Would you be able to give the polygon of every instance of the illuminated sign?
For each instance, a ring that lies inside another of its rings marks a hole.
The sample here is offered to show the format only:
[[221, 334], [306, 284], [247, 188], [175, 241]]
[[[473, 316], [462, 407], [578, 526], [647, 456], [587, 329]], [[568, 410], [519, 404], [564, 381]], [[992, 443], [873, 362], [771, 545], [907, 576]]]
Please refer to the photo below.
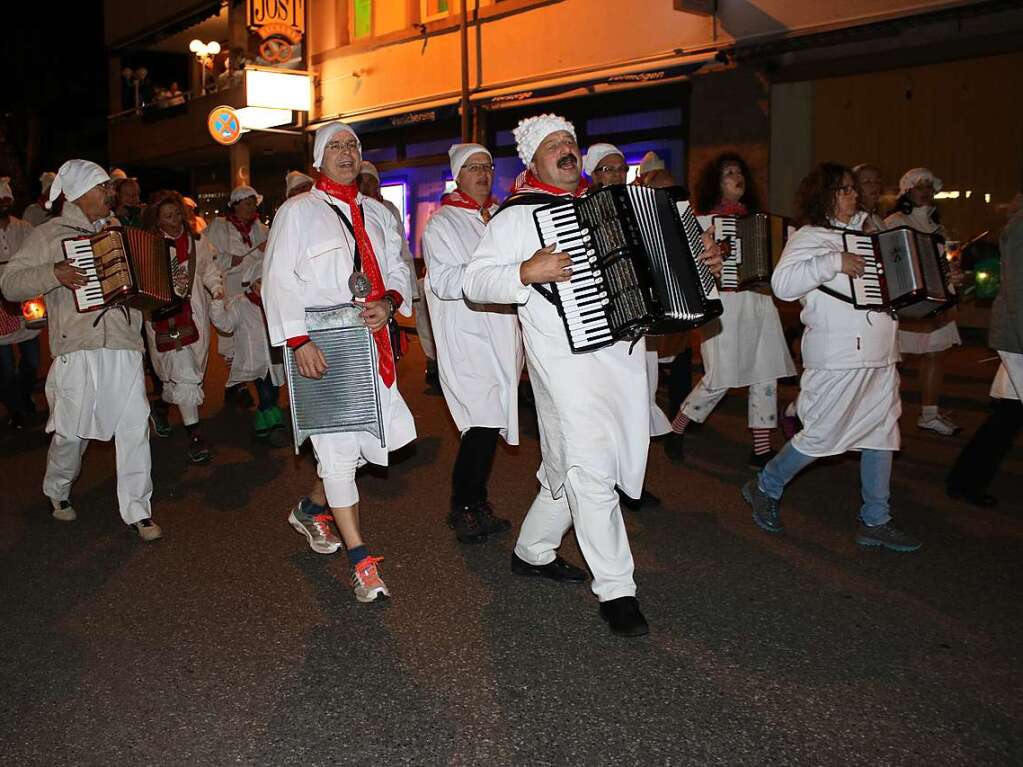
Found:
[[280, 70], [248, 68], [244, 72], [246, 106], [281, 110], [310, 111], [312, 104], [311, 79], [308, 74]]
[[242, 124], [236, 111], [230, 106], [223, 105], [214, 108], [209, 114], [207, 123], [210, 134], [217, 143], [227, 146], [236, 143], [242, 135]]
[[305, 0], [247, 0], [247, 26], [253, 34], [253, 45], [256, 62], [260, 65], [293, 69], [302, 67], [302, 44], [305, 28]]

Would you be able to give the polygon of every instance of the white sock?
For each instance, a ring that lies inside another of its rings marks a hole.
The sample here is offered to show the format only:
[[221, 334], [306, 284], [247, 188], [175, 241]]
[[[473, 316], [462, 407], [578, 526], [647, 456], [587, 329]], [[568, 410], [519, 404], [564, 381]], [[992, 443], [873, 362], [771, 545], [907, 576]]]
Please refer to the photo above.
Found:
[[934, 419], [938, 417], [938, 408], [935, 404], [935, 406], [922, 406], [921, 411], [921, 417], [925, 420], [930, 420]]

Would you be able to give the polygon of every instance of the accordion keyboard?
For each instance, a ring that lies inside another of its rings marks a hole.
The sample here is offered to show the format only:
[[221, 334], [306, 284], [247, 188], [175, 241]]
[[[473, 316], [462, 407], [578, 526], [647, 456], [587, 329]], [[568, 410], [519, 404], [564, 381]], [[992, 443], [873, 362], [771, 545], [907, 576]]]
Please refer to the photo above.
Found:
[[536, 212], [536, 220], [544, 244], [556, 243], [557, 250], [568, 255], [572, 263], [572, 277], [569, 281], [552, 284], [561, 302], [572, 348], [579, 350], [606, 344], [613, 340], [606, 311], [609, 300], [608, 291], [600, 271], [594, 268], [596, 257], [592, 233], [579, 222], [574, 204], [570, 203], [562, 206], [553, 206]]
[[87, 239], [66, 241], [64, 245], [65, 254], [72, 264], [85, 272], [86, 284], [74, 290], [75, 299], [80, 311], [87, 311], [104, 305], [103, 287], [99, 277], [97, 265], [92, 253], [91, 242]]
[[850, 253], [864, 258], [864, 273], [861, 277], [851, 278], [853, 298], [857, 306], [885, 306], [885, 298], [883, 294], [881, 279], [883, 270], [880, 259], [875, 256], [872, 238], [865, 235], [845, 234], [844, 239], [846, 248]]

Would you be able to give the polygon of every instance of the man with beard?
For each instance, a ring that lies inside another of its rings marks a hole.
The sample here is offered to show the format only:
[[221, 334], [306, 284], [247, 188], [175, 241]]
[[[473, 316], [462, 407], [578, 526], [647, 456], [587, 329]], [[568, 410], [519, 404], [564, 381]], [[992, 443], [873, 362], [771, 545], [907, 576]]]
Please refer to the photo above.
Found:
[[[376, 385], [379, 396], [386, 448], [377, 437], [364, 432], [318, 434], [311, 437], [327, 502], [346, 546], [356, 599], [364, 604], [391, 596], [376, 567], [382, 558], [371, 555], [360, 528], [360, 499], [355, 480], [356, 468], [369, 462], [386, 467], [389, 454], [416, 438], [413, 418], [397, 387], [395, 361], [387, 323], [399, 309], [407, 316], [411, 313], [400, 290], [408, 286], [408, 267], [400, 257], [401, 243], [390, 213], [379, 202], [360, 193], [355, 183], [362, 162], [361, 144], [351, 127], [336, 121], [321, 126], [315, 136], [313, 165], [322, 174], [311, 192], [288, 199], [276, 213], [264, 264], [262, 296], [272, 344], [293, 348], [299, 375], [319, 380], [326, 372], [328, 361], [307, 332], [306, 309], [358, 302], [364, 306], [360, 316], [372, 332], [379, 366]], [[315, 523], [326, 510], [304, 501], [288, 521], [307, 536], [311, 546], [325, 544], [323, 523], [305, 529], [305, 516]], [[354, 295], [352, 288], [369, 287], [364, 299]]]
[[24, 300], [44, 294], [48, 308], [50, 349], [53, 360], [47, 379], [46, 392], [51, 414], [46, 429], [53, 433], [42, 490], [51, 501], [53, 517], [62, 521], [73, 521], [77, 514], [69, 501], [71, 487], [80, 472], [82, 458], [90, 439], [116, 440], [117, 498], [123, 521], [134, 528], [144, 541], [159, 539], [161, 530], [151, 519], [151, 461], [148, 434], [149, 408], [145, 393], [142, 363], [142, 312], [120, 306], [97, 312], [80, 313], [76, 310], [73, 290], [85, 284], [85, 273], [65, 258], [62, 241], [102, 231], [111, 212], [113, 192], [108, 174], [95, 163], [75, 159], [63, 163], [49, 192], [50, 205], [63, 194], [65, 201], [61, 215], [35, 229], [0, 277], [0, 290], [11, 300]]
[[[639, 636], [650, 631], [635, 596], [634, 566], [615, 486], [633, 498], [640, 496], [649, 446], [649, 402], [644, 341], [639, 341], [631, 354], [629, 342], [620, 342], [591, 352], [573, 354], [558, 309], [531, 286], [571, 279], [571, 259], [552, 245], [542, 247], [533, 217], [533, 197], [529, 203], [504, 207], [491, 221], [467, 268], [463, 288], [469, 301], [517, 304], [539, 424], [542, 459], [537, 475], [541, 488], [523, 522], [511, 561], [512, 573], [567, 582], [584, 582], [585, 573], [556, 554], [564, 535], [573, 524], [581, 550], [593, 575], [592, 589], [600, 602], [599, 612], [618, 636]], [[522, 120], [514, 132], [519, 157], [528, 167], [518, 191], [548, 196], [551, 201], [583, 195], [586, 187], [581, 178], [581, 157], [573, 125], [560, 116], [546, 114]]]
[[[7, 409], [11, 425], [16, 429], [23, 429], [27, 422], [27, 417], [35, 410], [31, 398], [39, 363], [39, 330], [26, 328], [19, 303], [5, 300], [0, 294], [0, 394]], [[0, 275], [12, 257], [19, 249], [32, 231], [32, 225], [12, 215], [13, 195], [9, 178], [0, 176]], [[15, 346], [18, 350], [19, 360], [15, 363]]]
[[523, 363], [521, 333], [513, 307], [497, 304], [477, 304], [465, 300], [462, 287], [465, 270], [498, 204], [491, 194], [494, 175], [493, 157], [484, 146], [469, 143], [453, 145], [449, 150], [452, 176], [456, 181], [456, 190], [445, 195], [423, 232], [423, 250], [428, 270], [424, 287], [435, 327], [440, 381], [448, 408], [462, 438], [453, 470], [451, 504], [448, 523], [461, 543], [476, 543], [510, 528], [510, 521], [496, 517], [488, 500], [487, 484], [500, 435], [510, 445], [518, 445], [518, 385]]

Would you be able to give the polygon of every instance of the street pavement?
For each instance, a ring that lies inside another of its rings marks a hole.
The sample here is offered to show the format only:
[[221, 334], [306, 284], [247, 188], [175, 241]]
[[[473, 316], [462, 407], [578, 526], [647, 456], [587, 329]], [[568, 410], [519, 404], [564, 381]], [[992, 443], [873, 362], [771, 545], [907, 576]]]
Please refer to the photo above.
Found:
[[[0, 765], [1023, 765], [1020, 574], [1023, 537], [1023, 452], [1017, 446], [991, 490], [1003, 501], [995, 510], [978, 510], [945, 498], [945, 470], [985, 414], [991, 351], [973, 345], [954, 351], [945, 402], [966, 433], [950, 439], [917, 430], [918, 388], [913, 365], [904, 369], [903, 449], [894, 470], [893, 509], [897, 523], [925, 542], [914, 555], [855, 546], [859, 462], [847, 457], [816, 464], [792, 485], [782, 505], [786, 534], [771, 537], [754, 526], [739, 494], [749, 447], [743, 392], [732, 392], [702, 430], [687, 437], [687, 465], [670, 465], [658, 443], [651, 446], [647, 486], [663, 500], [661, 507], [626, 513], [641, 603], [653, 630], [647, 638], [620, 639], [607, 632], [588, 587], [519, 578], [508, 571], [514, 530], [479, 546], [460, 546], [444, 523], [457, 436], [440, 397], [423, 393], [421, 350], [416, 343], [399, 368], [400, 385], [416, 417], [419, 439], [384, 471], [365, 472], [360, 480], [363, 528], [394, 597], [386, 604], [360, 605], [352, 597], [344, 555], [317, 556], [284, 520], [314, 477], [313, 459], [254, 443], [249, 414], [222, 402], [223, 363], [212, 353], [203, 428], [216, 453], [209, 466], [190, 466], [180, 423], [171, 438], [153, 438], [154, 516], [165, 532], [158, 543], [144, 544], [124, 528], [116, 511], [113, 446], [93, 443], [72, 497], [80, 518], [72, 524], [51, 520], [40, 490], [47, 440], [42, 431], [0, 431]], [[533, 497], [539, 456], [534, 415], [523, 408], [523, 444], [498, 453], [490, 492], [497, 512], [519, 522]], [[561, 551], [571, 561], [582, 562], [571, 533]]]

